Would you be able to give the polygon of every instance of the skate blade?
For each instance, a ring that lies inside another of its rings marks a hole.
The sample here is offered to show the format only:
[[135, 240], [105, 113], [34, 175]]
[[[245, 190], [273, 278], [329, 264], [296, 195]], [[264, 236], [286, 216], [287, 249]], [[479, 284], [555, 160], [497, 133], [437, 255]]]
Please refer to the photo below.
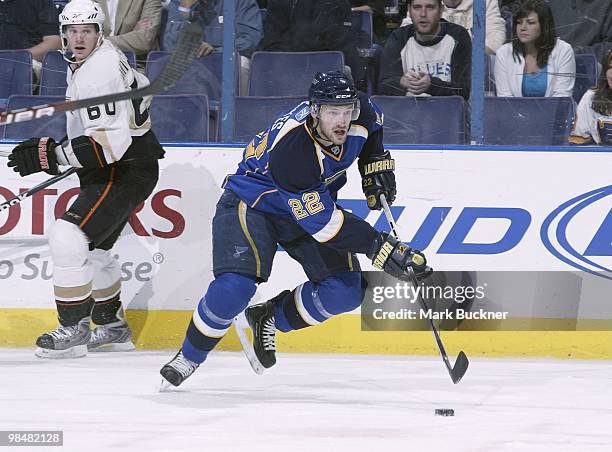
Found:
[[234, 326], [246, 357], [254, 372], [259, 375], [263, 374], [265, 369], [256, 356], [252, 344], [247, 335], [246, 331], [249, 326], [244, 313], [240, 313], [234, 320]]
[[88, 345], [88, 352], [123, 352], [136, 350], [133, 342], [129, 341], [128, 342], [116, 343], [110, 343], [90, 348]]
[[47, 359], [66, 359], [81, 358], [87, 355], [87, 346], [83, 344], [84, 345], [75, 346], [65, 350], [58, 350], [46, 349], [38, 347], [35, 351], [35, 355], [40, 358]]
[[170, 390], [173, 386], [172, 384], [163, 378], [159, 388], [159, 392], [161, 393], [170, 392]]

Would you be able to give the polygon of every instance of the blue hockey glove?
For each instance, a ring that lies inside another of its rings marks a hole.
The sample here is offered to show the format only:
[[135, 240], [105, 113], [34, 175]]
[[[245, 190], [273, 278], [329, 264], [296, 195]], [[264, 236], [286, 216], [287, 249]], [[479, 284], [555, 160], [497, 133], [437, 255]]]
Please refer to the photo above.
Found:
[[395, 164], [390, 154], [387, 150], [384, 154], [374, 157], [367, 161], [359, 161], [359, 168], [362, 178], [362, 188], [367, 200], [368, 207], [373, 210], [380, 210], [382, 206], [380, 201], [380, 197], [383, 193], [389, 205], [392, 204], [396, 196], [396, 184], [394, 174]]
[[375, 240], [368, 255], [374, 266], [399, 279], [405, 281], [411, 281], [408, 275], [409, 267], [413, 270], [417, 279], [423, 280], [430, 276], [433, 271], [428, 265], [424, 255], [420, 250], [415, 250], [386, 233], [381, 233]]
[[49, 174], [54, 175], [59, 174], [59, 169], [54, 149], [58, 146], [52, 138], [46, 137], [42, 138], [32, 138], [24, 141], [15, 147], [9, 156], [7, 166], [13, 168], [13, 170], [23, 176], [44, 171]]

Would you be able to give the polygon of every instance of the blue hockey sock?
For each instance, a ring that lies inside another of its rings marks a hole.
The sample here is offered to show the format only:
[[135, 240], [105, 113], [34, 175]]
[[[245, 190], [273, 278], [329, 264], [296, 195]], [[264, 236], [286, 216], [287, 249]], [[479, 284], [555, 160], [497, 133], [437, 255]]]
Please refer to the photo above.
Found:
[[275, 325], [278, 330], [285, 332], [318, 324], [337, 314], [351, 311], [360, 306], [365, 292], [361, 280], [361, 274], [357, 272], [345, 272], [326, 278], [319, 283], [307, 282], [300, 285], [291, 292], [284, 295], [275, 305]]
[[182, 348], [184, 356], [195, 363], [201, 363], [206, 359], [208, 354], [226, 334], [235, 316], [244, 310], [256, 290], [255, 279], [234, 273], [224, 273], [212, 281], [205, 296], [200, 300], [187, 329], [186, 335]]

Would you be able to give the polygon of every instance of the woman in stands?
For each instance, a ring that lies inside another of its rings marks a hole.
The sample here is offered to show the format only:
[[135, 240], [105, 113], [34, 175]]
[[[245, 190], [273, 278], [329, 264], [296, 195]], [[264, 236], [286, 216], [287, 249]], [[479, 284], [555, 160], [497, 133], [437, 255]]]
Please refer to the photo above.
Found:
[[497, 95], [505, 97], [571, 97], [575, 79], [575, 57], [571, 45], [557, 37], [552, 12], [545, 0], [526, 0], [513, 18], [513, 41], [504, 45], [496, 52], [495, 77]]
[[583, 145], [594, 144], [612, 145], [612, 50], [603, 59], [601, 63], [603, 68], [597, 85], [596, 87], [585, 92], [578, 106], [574, 128], [569, 139], [570, 143]]

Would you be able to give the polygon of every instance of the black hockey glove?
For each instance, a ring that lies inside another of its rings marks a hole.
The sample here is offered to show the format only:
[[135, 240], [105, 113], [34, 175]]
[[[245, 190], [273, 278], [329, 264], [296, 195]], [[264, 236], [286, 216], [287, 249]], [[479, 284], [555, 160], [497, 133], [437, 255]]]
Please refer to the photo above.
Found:
[[384, 154], [374, 157], [369, 160], [359, 162], [359, 168], [362, 178], [362, 188], [367, 200], [368, 207], [373, 210], [380, 210], [382, 207], [380, 200], [381, 194], [384, 194], [389, 205], [392, 204], [396, 196], [396, 185], [394, 173], [395, 163], [387, 150]]
[[426, 258], [421, 251], [415, 250], [386, 233], [381, 233], [375, 240], [368, 255], [374, 266], [401, 280], [411, 282], [411, 280], [408, 275], [408, 268], [411, 267], [419, 281], [426, 279], [433, 271], [427, 264]]
[[46, 137], [41, 138], [32, 138], [21, 143], [14, 148], [8, 159], [7, 167], [13, 167], [13, 170], [23, 176], [44, 171], [49, 174], [54, 175], [59, 174], [59, 170], [55, 150], [57, 144], [52, 138]]

